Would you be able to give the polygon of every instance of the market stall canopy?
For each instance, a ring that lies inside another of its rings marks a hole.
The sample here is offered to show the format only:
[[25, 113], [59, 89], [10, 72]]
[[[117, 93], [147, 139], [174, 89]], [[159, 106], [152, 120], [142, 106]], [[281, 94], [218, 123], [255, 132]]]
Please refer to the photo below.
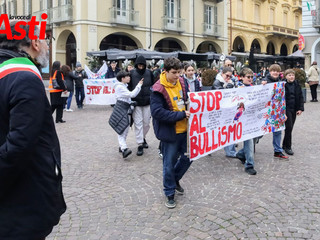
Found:
[[298, 50], [293, 53], [287, 56], [290, 58], [303, 58], [304, 60], [305, 56], [301, 50]]
[[[128, 51], [124, 50], [116, 49], [110, 49], [106, 50], [100, 51], [87, 52], [87, 56], [96, 56], [105, 58], [105, 60], [124, 60], [126, 59], [131, 60], [135, 58], [140, 55], [144, 56], [147, 60], [156, 59], [154, 60], [164, 59], [170, 57], [176, 57], [183, 61], [190, 61], [188, 60], [198, 61], [219, 60], [221, 54], [217, 54], [212, 52], [206, 53], [197, 53], [177, 51], [173, 52], [168, 52], [150, 51], [143, 49], [137, 49]], [[232, 56], [227, 56], [230, 60], [234, 61], [236, 57]]]
[[184, 52], [179, 52], [181, 51], [177, 52], [178, 54], [178, 59], [182, 61], [187, 61], [191, 60], [196, 61], [207, 61], [208, 59], [208, 55], [205, 53], [200, 53]]
[[127, 51], [126, 50], [114, 49], [108, 49], [108, 50], [89, 52], [87, 52], [87, 56], [93, 56], [106, 57], [106, 60], [122, 60], [129, 59], [127, 60], [138, 58], [136, 57], [141, 55], [144, 56], [147, 60], [156, 59], [164, 59], [172, 56], [174, 57], [178, 57], [178, 53], [176, 52], [167, 53], [163, 52], [153, 51], [148, 51], [144, 49], [139, 49]]

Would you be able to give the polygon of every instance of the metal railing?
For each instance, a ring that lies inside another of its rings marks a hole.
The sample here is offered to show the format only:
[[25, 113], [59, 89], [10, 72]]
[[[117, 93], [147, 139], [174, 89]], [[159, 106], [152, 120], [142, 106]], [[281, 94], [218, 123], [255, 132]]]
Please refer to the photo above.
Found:
[[217, 36], [215, 37], [221, 36], [221, 25], [205, 23], [203, 23], [203, 33], [204, 35]]
[[163, 24], [163, 29], [168, 31], [172, 31], [183, 32], [185, 31], [185, 19], [177, 18], [173, 18], [164, 16], [163, 18], [162, 16]]
[[312, 23], [313, 27], [318, 28], [320, 28], [320, 9], [316, 9], [318, 10], [313, 10], [315, 11], [311, 14], [313, 15], [312, 18]]
[[134, 26], [138, 26], [139, 24], [139, 11], [130, 10], [113, 7], [109, 9], [110, 15], [110, 21], [111, 23], [129, 25]]
[[73, 15], [73, 6], [70, 4], [66, 5], [65, 5], [39, 11], [33, 13], [34, 17], [35, 15], [38, 22], [39, 21], [41, 20], [41, 15], [45, 12], [48, 16], [47, 20], [47, 24], [58, 23], [62, 22], [73, 21], [74, 20]]
[[51, 9], [50, 8], [51, 16], [51, 22], [54, 23], [65, 22], [69, 21], [73, 21], [73, 7], [71, 4], [67, 4], [69, 5], [66, 5], [55, 7]]
[[32, 16], [36, 16], [36, 19], [37, 21], [41, 21], [42, 20], [41, 15], [44, 13], [46, 13], [48, 17], [47, 16], [46, 22], [47, 20], [47, 25], [51, 24], [51, 20], [50, 11], [51, 10], [48, 9], [39, 11], [33, 13]]

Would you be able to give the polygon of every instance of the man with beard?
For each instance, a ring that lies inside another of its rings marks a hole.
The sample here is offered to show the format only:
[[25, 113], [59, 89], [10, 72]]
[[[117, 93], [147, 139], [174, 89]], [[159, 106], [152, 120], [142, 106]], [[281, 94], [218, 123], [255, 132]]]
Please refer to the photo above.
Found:
[[[58, 224], [61, 215], [65, 212], [66, 208], [62, 192], [61, 159], [59, 141], [57, 136], [49, 102], [47, 98], [39, 68], [47, 66], [49, 59], [48, 46], [45, 40], [36, 39], [31, 41], [28, 36], [32, 28], [27, 25], [18, 26], [27, 33], [25, 38], [21, 40], [8, 40], [4, 32], [4, 23], [1, 28], [0, 43], [0, 164], [0, 239], [15, 240], [43, 240], [51, 232], [54, 225]], [[11, 21], [10, 26], [13, 35], [20, 35], [15, 29], [16, 21]], [[34, 35], [39, 36], [40, 32], [37, 25], [34, 30]]]
[[137, 155], [139, 156], [143, 155], [143, 148], [149, 148], [145, 138], [150, 128], [150, 121], [151, 117], [150, 106], [150, 101], [151, 87], [154, 83], [154, 77], [151, 71], [146, 68], [146, 59], [142, 56], [138, 56], [135, 63], [135, 69], [131, 71], [131, 80], [128, 86], [129, 91], [133, 91], [133, 90], [142, 78], [144, 79], [142, 87], [140, 93], [133, 99], [131, 99], [137, 103], [133, 113], [133, 118], [135, 129], [136, 140], [138, 145]]

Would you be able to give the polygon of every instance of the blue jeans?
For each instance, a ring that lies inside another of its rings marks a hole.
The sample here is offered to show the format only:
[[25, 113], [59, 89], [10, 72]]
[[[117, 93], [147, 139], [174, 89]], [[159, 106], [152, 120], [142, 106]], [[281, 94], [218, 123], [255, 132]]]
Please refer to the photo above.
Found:
[[85, 97], [84, 90], [83, 86], [82, 88], [80, 87], [81, 88], [76, 87], [75, 90], [76, 93], [75, 94], [77, 105], [78, 107], [82, 107], [83, 105], [83, 101]]
[[254, 166], [254, 144], [253, 139], [249, 139], [249, 140], [244, 141], [242, 149], [238, 151], [237, 156], [241, 157], [246, 159], [245, 166], [246, 170], [248, 168], [253, 168]]
[[186, 172], [190, 166], [191, 162], [189, 158], [184, 155], [187, 151], [187, 133], [183, 133], [181, 134], [177, 134], [177, 140], [174, 142], [167, 142], [161, 141], [161, 149], [163, 156], [163, 178], [164, 192], [166, 196], [170, 196], [175, 194], [176, 182], [180, 180]]
[[70, 109], [71, 104], [73, 95], [73, 91], [70, 91], [70, 94], [68, 98], [67, 99], [67, 109]]
[[283, 152], [283, 149], [281, 147], [281, 132], [283, 131], [276, 131], [278, 132], [273, 132], [273, 142], [274, 152]]
[[234, 144], [224, 147], [224, 151], [225, 151], [227, 157], [236, 157], [236, 153], [235, 144]]

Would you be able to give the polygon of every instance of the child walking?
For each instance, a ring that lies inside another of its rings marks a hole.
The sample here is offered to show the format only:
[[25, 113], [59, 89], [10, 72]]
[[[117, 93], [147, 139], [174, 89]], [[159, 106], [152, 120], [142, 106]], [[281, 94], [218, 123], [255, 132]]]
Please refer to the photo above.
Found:
[[299, 84], [295, 79], [295, 71], [292, 69], [287, 69], [285, 72], [286, 83], [285, 88], [286, 108], [286, 112], [287, 120], [285, 123], [285, 135], [283, 141], [282, 147], [287, 154], [289, 155], [293, 155], [294, 153], [292, 150], [292, 132], [295, 121], [297, 116], [301, 115], [304, 110], [304, 101], [301, 88]]
[[132, 152], [127, 146], [126, 140], [130, 125], [130, 122], [128, 114], [131, 108], [132, 103], [131, 98], [136, 97], [139, 93], [143, 84], [143, 77], [139, 82], [133, 91], [130, 92], [127, 87], [130, 80], [130, 73], [124, 71], [120, 71], [116, 77], [119, 82], [114, 85], [116, 99], [117, 101], [112, 114], [110, 118], [109, 123], [118, 134], [119, 150], [122, 154], [124, 158], [128, 157]]

